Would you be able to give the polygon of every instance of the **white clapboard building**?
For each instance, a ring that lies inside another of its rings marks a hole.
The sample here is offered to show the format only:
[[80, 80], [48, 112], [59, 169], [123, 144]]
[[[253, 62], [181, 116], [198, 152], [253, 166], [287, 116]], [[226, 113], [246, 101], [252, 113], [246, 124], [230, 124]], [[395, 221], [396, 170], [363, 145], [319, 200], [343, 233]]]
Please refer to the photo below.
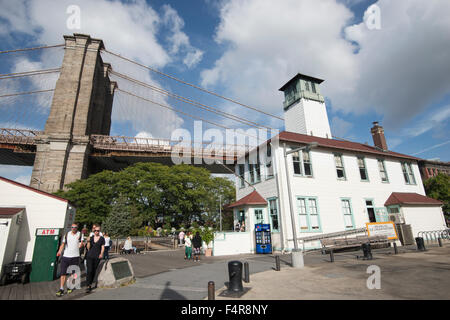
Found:
[[[234, 223], [241, 227], [241, 231], [216, 233], [213, 255], [222, 255], [255, 252], [255, 223], [271, 224], [273, 250], [289, 251], [294, 249], [292, 219], [298, 240], [319, 235], [365, 228], [367, 222], [393, 221], [411, 225], [414, 237], [421, 231], [441, 230], [446, 228], [440, 202], [426, 197], [418, 166], [418, 158], [389, 150], [384, 135], [383, 129], [376, 121], [371, 129], [374, 146], [332, 138], [324, 99], [319, 87], [323, 80], [298, 74], [280, 89], [285, 95], [284, 108], [285, 130], [239, 160], [236, 169], [237, 201], [229, 206], [234, 211]], [[306, 242], [299, 240], [298, 245], [313, 248], [321, 244], [317, 241]], [[302, 149], [284, 157], [285, 153], [298, 148]], [[291, 194], [293, 217], [290, 210], [289, 194]]]
[[63, 229], [67, 232], [74, 221], [75, 215], [75, 208], [65, 199], [36, 189], [0, 176], [0, 262], [2, 266], [11, 262], [15, 259], [28, 262], [32, 261], [37, 229], [43, 228], [58, 229]]

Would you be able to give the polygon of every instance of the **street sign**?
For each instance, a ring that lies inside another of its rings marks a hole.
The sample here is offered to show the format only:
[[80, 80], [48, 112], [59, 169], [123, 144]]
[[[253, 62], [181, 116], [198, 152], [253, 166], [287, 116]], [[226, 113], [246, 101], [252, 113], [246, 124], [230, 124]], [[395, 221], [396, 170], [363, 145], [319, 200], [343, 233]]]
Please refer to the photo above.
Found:
[[366, 223], [367, 233], [368, 231], [368, 236], [387, 236], [388, 240], [398, 240], [398, 236], [396, 230], [394, 222], [390, 221], [388, 222], [384, 222]]
[[39, 236], [46, 236], [46, 235], [50, 236], [59, 235], [59, 229], [57, 228], [39, 228], [38, 230], [37, 228], [36, 235]]

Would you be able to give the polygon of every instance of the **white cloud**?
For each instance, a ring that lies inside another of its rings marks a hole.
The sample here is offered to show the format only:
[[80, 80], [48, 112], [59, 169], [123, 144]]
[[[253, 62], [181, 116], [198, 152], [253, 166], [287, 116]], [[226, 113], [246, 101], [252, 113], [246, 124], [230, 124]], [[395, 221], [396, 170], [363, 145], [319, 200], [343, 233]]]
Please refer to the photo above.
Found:
[[353, 126], [353, 124], [337, 116], [332, 117], [331, 125], [331, 129], [334, 136], [342, 138], [345, 138], [348, 132]]
[[286, 0], [281, 6], [278, 2], [267, 0], [248, 1], [230, 0], [222, 7], [220, 15], [221, 21], [217, 29], [216, 40], [219, 44], [227, 45], [228, 49], [215, 63], [213, 67], [202, 72], [202, 86], [224, 86], [226, 94], [253, 106], [278, 114], [282, 112], [283, 94], [277, 90], [298, 72], [309, 74], [320, 77], [325, 76], [328, 81], [351, 77], [353, 73], [352, 46], [341, 37], [341, 30], [354, 15], [343, 4], [337, 4], [335, 0], [313, 1]]
[[201, 72], [203, 86], [226, 88], [226, 94], [246, 103], [274, 113], [281, 113], [283, 96], [276, 90], [299, 71], [327, 80], [322, 84], [322, 91], [333, 103], [333, 109], [348, 113], [363, 114], [372, 110], [384, 116], [383, 124], [387, 129], [398, 128], [410, 119], [422, 112], [432, 104], [441, 100], [450, 89], [450, 31], [450, 2], [445, 0], [401, 0], [395, 1], [381, 0], [376, 3], [381, 9], [381, 30], [369, 30], [364, 23], [352, 26], [347, 26], [354, 19], [353, 14], [344, 4], [335, 0], [311, 1], [303, 0], [285, 0], [281, 6], [279, 2], [268, 0], [229, 0], [221, 7], [220, 16], [221, 20], [216, 33], [216, 41], [228, 48], [212, 67]]
[[29, 185], [31, 177], [32, 169], [32, 167], [17, 166], [11, 165], [0, 165], [0, 176], [12, 180], [28, 185]]
[[[117, 0], [58, 0], [20, 0], [14, 1], [0, 0], [0, 30], [7, 30], [6, 34], [24, 33], [37, 44], [52, 44], [63, 43], [63, 34], [84, 33], [103, 40], [106, 49], [155, 68], [162, 68], [168, 64], [180, 60], [190, 68], [198, 64], [204, 53], [191, 45], [188, 36], [182, 31], [184, 23], [175, 10], [169, 6], [165, 6], [165, 13], [162, 17], [144, 0], [132, 0], [124, 2]], [[129, 123], [136, 132], [147, 130], [156, 136], [168, 137], [173, 129], [181, 125], [184, 120], [172, 111], [151, 105], [145, 102], [116, 94], [113, 112], [113, 123]], [[159, 83], [153, 79], [149, 71], [108, 54], [102, 54], [103, 60], [111, 63], [114, 70], [160, 87]], [[27, 68], [38, 69], [50, 65], [55, 58], [47, 53], [53, 50], [46, 50], [39, 61], [24, 59], [15, 62], [14, 69], [22, 71]], [[69, 5], [78, 5], [81, 13], [81, 30], [68, 30], [66, 22], [70, 15], [66, 11]], [[119, 83], [119, 88], [125, 88], [134, 93], [140, 92], [145, 96], [153, 95], [149, 90], [131, 86], [121, 79], [116, 79]], [[157, 37], [162, 30], [166, 30], [172, 35], [169, 39], [169, 53], [165, 49], [165, 44], [158, 41]], [[168, 105], [167, 98], [157, 97], [158, 102]], [[43, 86], [49, 84], [50, 83], [32, 82], [36, 86]], [[49, 105], [49, 101], [41, 101], [42, 105]], [[48, 95], [39, 99], [49, 99]], [[125, 101], [120, 108], [120, 100]], [[0, 36], [6, 36], [1, 31]], [[178, 55], [168, 54], [174, 52]]]
[[185, 56], [183, 63], [189, 68], [191, 68], [198, 64], [201, 60], [203, 55], [203, 51], [192, 46], [187, 35], [180, 30], [184, 27], [184, 21], [173, 8], [169, 5], [164, 5], [163, 8], [164, 15], [163, 16], [163, 22], [171, 28], [171, 34], [168, 38], [168, 42], [171, 44], [170, 53], [175, 55], [181, 51]]
[[436, 112], [430, 116], [426, 118], [422, 118], [417, 124], [411, 127], [408, 127], [403, 130], [403, 133], [405, 136], [414, 137], [421, 135], [431, 130], [435, 131], [439, 131], [444, 126], [448, 123], [448, 118], [450, 118], [450, 105], [447, 105]]

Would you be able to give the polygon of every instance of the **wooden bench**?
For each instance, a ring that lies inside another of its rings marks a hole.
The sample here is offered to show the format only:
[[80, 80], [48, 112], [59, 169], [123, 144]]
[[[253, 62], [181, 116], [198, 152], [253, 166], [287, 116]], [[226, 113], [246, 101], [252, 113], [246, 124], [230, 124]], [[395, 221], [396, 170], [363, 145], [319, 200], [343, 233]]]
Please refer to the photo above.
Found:
[[348, 238], [328, 239], [324, 239], [320, 240], [322, 248], [322, 254], [330, 253], [331, 262], [335, 261], [334, 260], [334, 252], [341, 249], [360, 248], [364, 243], [375, 244], [383, 244], [390, 243], [386, 236], [355, 236], [357, 237]]

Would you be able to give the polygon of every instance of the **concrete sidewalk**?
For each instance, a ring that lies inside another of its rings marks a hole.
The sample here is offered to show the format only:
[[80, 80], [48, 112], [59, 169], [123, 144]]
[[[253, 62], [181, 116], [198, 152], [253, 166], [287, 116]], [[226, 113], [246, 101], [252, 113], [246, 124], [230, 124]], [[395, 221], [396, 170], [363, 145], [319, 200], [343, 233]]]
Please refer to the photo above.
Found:
[[[394, 255], [392, 250], [373, 251], [374, 259], [365, 261], [360, 259], [356, 259], [356, 255], [362, 253], [336, 254], [337, 258], [334, 263], [321, 261], [319, 257], [328, 258], [319, 254], [314, 258], [305, 256], [305, 267], [301, 269], [295, 269], [285, 266], [279, 271], [272, 270], [261, 272], [251, 276], [249, 283], [244, 283], [244, 288], [249, 288], [248, 292], [238, 298], [222, 297], [221, 294], [226, 293], [226, 286], [216, 291], [216, 300], [289, 300], [314, 299], [450, 299], [450, 244], [446, 243], [443, 247], [427, 247], [428, 251], [422, 252], [410, 250], [402, 250], [400, 254]], [[381, 289], [368, 289], [367, 282], [372, 273], [367, 273], [367, 268], [372, 265], [378, 266], [380, 270]]]

